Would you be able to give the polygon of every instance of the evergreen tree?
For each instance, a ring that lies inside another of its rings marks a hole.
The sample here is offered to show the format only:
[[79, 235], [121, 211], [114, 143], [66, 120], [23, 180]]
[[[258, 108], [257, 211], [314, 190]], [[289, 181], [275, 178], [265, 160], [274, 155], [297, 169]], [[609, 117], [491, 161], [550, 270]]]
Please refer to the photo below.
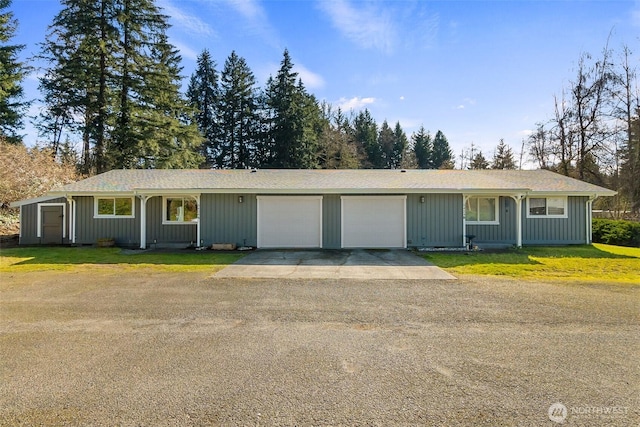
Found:
[[423, 169], [432, 169], [432, 159], [433, 145], [431, 136], [422, 125], [417, 132], [413, 133], [411, 138], [413, 143], [413, 148], [418, 168]]
[[378, 136], [378, 142], [380, 149], [382, 153], [382, 164], [381, 168], [393, 168], [393, 162], [395, 142], [395, 135], [393, 131], [386, 120], [384, 120], [380, 128]]
[[218, 75], [215, 62], [211, 57], [209, 51], [204, 49], [197, 59], [197, 68], [191, 77], [187, 91], [187, 96], [190, 106], [196, 110], [195, 118], [198, 128], [204, 139], [201, 148], [201, 153], [205, 159], [205, 167], [220, 167], [218, 160], [220, 157], [220, 134], [217, 121], [219, 112], [219, 101], [220, 95], [218, 81]]
[[281, 66], [275, 78], [269, 80], [266, 91], [266, 98], [265, 102], [270, 122], [268, 126], [267, 147], [262, 149], [262, 151], [271, 153], [271, 167], [280, 168], [312, 168], [317, 166], [317, 136], [315, 124], [308, 121], [317, 119], [320, 115], [320, 110], [314, 97], [308, 94], [301, 82], [297, 79], [298, 73], [293, 71], [293, 65], [288, 50], [285, 49]]
[[353, 122], [353, 133], [356, 145], [364, 154], [363, 167], [368, 168], [382, 168], [384, 163], [381, 149], [378, 143], [378, 130], [377, 125], [367, 108], [357, 114]]
[[489, 168], [489, 163], [480, 150], [479, 152], [475, 154], [471, 161], [469, 165], [469, 169], [474, 170], [484, 170]]
[[9, 44], [10, 40], [14, 37], [18, 23], [14, 18], [12, 12], [5, 11], [11, 4], [11, 0], [0, 0], [0, 136], [9, 143], [20, 143], [22, 138], [17, 133], [24, 125], [22, 118], [29, 104], [23, 100], [23, 91], [22, 82], [28, 70], [24, 64], [18, 61], [18, 54], [26, 46]]
[[[116, 62], [112, 50], [117, 42], [117, 30], [114, 26], [116, 11], [112, 0], [62, 0], [62, 9], [55, 17], [44, 42], [41, 46], [40, 58], [49, 63], [49, 67], [40, 84], [47, 110], [56, 115], [49, 117], [40, 115], [44, 122], [40, 129], [52, 129], [54, 139], [51, 143], [57, 151], [62, 129], [66, 126], [81, 133], [83, 142], [81, 171], [87, 175], [94, 165], [97, 171], [102, 171], [105, 165], [104, 154], [108, 116], [110, 67]], [[68, 126], [68, 120], [74, 121], [73, 126]], [[93, 142], [93, 154], [90, 148]]]
[[516, 164], [511, 147], [506, 144], [502, 138], [497, 146], [491, 165], [491, 169], [502, 169], [513, 170], [517, 169]]
[[621, 192], [628, 200], [633, 213], [640, 213], [640, 120], [639, 116], [640, 110], [637, 110], [635, 117], [631, 119], [628, 132], [629, 138], [621, 149], [622, 165], [620, 170]]
[[433, 143], [432, 161], [432, 165], [434, 169], [453, 169], [454, 165], [453, 160], [453, 152], [452, 152], [447, 139], [443, 133], [439, 129], [435, 136]]
[[408, 139], [400, 124], [400, 122], [396, 122], [394, 129], [394, 144], [391, 159], [390, 157], [389, 167], [393, 169], [401, 168], [404, 162], [407, 153], [408, 143]]
[[167, 19], [154, 4], [152, 0], [63, 0], [62, 9], [54, 19], [39, 56], [50, 64], [40, 84], [46, 106], [44, 115], [40, 116], [39, 129], [52, 137], [52, 144], [59, 144], [62, 133], [68, 131], [82, 133], [82, 169], [84, 173], [105, 171], [111, 168], [130, 167], [177, 167], [194, 164], [198, 156], [193, 152], [200, 141], [196, 127], [188, 125], [190, 111], [179, 93], [181, 78], [180, 57], [166, 39]]
[[257, 99], [255, 85], [255, 78], [244, 59], [238, 56], [234, 51], [227, 59], [221, 75], [221, 81], [219, 111], [219, 119], [220, 129], [225, 138], [219, 142], [220, 154], [216, 163], [218, 167], [233, 168], [246, 168], [254, 165], [253, 154], [255, 150], [258, 125], [257, 106]]

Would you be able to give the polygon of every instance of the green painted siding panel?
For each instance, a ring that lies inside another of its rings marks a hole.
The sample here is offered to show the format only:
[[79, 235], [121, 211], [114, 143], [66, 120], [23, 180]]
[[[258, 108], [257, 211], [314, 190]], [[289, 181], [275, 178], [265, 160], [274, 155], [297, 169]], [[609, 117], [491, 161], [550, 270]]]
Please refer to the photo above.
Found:
[[197, 223], [174, 224], [163, 225], [163, 198], [160, 196], [149, 198], [146, 205], [146, 236], [147, 246], [151, 246], [155, 243], [160, 244], [182, 244], [187, 245], [191, 243], [197, 244]]
[[[457, 194], [409, 194], [407, 198], [407, 247], [462, 247], [462, 196]], [[420, 202], [420, 197], [424, 197], [425, 203]]]
[[330, 249], [341, 249], [341, 202], [340, 195], [323, 195], [323, 223], [322, 227], [323, 235], [323, 248]]
[[98, 238], [114, 238], [117, 246], [139, 246], [140, 238], [140, 229], [139, 225], [140, 209], [140, 202], [136, 197], [135, 202], [135, 218], [94, 218], [94, 197], [74, 197], [76, 204], [77, 219], [76, 220], [76, 244], [96, 244]]
[[[234, 243], [239, 246], [257, 246], [257, 201], [256, 194], [202, 194], [201, 199], [201, 237], [207, 246], [216, 243]], [[243, 197], [243, 204], [238, 201], [239, 195]]]
[[516, 207], [515, 200], [509, 197], [499, 197], [499, 208], [498, 212], [499, 218], [499, 225], [473, 225], [467, 224], [467, 235], [475, 235], [474, 242], [479, 244], [484, 243], [517, 244], [516, 233]]
[[587, 197], [568, 197], [568, 218], [526, 218], [526, 211], [527, 205], [525, 200], [522, 207], [523, 229], [523, 244], [537, 245], [552, 244], [582, 244], [586, 243], [586, 216], [585, 214]]
[[[37, 202], [32, 204], [25, 205], [21, 207], [20, 232], [19, 244], [24, 245], [36, 245], [41, 243], [41, 238], [37, 237], [38, 221], [37, 222], [38, 208]], [[63, 240], [63, 243], [67, 244], [70, 240], [70, 232], [69, 221], [70, 217], [69, 206], [65, 198], [56, 198], [42, 203], [66, 203], [66, 217], [64, 218], [66, 230], [66, 236]]]

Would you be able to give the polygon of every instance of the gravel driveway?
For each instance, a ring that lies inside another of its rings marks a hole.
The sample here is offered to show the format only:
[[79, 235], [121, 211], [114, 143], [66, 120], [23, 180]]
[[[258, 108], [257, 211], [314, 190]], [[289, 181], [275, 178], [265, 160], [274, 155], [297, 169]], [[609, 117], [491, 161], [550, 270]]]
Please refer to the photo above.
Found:
[[[7, 425], [557, 425], [548, 417], [550, 405], [560, 402], [566, 410], [565, 425], [638, 425], [640, 421], [640, 289], [631, 287], [577, 286], [472, 278], [442, 281], [233, 279], [194, 274], [127, 273], [98, 279], [87, 273], [48, 273], [0, 276], [0, 424]], [[551, 417], [563, 417], [557, 405]]]

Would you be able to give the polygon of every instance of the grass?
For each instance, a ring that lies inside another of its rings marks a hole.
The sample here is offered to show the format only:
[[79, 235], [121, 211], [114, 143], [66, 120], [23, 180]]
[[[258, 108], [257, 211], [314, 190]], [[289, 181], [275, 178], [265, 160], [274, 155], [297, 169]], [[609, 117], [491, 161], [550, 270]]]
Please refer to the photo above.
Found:
[[118, 248], [81, 248], [59, 247], [33, 247], [29, 248], [19, 248], [3, 249], [0, 253], [0, 273], [42, 271], [82, 271], [99, 270], [103, 272], [119, 272], [125, 270], [134, 270], [151, 269], [155, 271], [180, 272], [215, 272], [241, 258], [245, 254], [205, 251], [176, 251], [168, 252], [156, 251], [124, 252]]
[[610, 283], [640, 285], [640, 248], [621, 247], [601, 244], [594, 244], [590, 246], [542, 247], [528, 247], [498, 252], [444, 253], [431, 253], [423, 255], [426, 259], [454, 274], [466, 274], [502, 276], [536, 280], [596, 283]]

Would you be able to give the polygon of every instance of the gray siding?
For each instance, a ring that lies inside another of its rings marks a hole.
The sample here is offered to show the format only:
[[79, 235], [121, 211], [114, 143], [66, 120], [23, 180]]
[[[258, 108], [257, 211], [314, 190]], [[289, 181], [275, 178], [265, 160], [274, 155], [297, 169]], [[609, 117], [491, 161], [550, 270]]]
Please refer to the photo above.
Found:
[[[200, 210], [201, 220], [201, 237], [207, 247], [213, 243], [234, 243], [239, 246], [245, 245], [252, 246], [257, 246], [257, 201], [256, 194], [202, 194], [201, 199], [201, 206]], [[243, 203], [238, 202], [238, 196], [243, 196]]]
[[535, 245], [554, 244], [582, 244], [586, 243], [586, 217], [585, 212], [587, 197], [568, 197], [568, 218], [526, 218], [527, 203], [523, 201], [522, 211], [523, 231], [523, 244]]
[[[38, 203], [31, 203], [33, 204], [23, 205], [21, 209], [20, 228], [20, 236], [19, 243], [23, 245], [32, 245], [41, 244], [41, 239], [37, 235], [38, 223], [37, 219], [38, 211]], [[70, 242], [70, 224], [69, 220], [71, 216], [69, 209], [69, 205], [65, 198], [56, 198], [42, 203], [66, 203], [66, 215], [64, 219], [66, 228], [66, 237], [62, 240], [65, 245]]]
[[466, 225], [467, 235], [475, 235], [474, 242], [479, 244], [483, 243], [516, 244], [517, 240], [516, 235], [517, 231], [516, 220], [516, 205], [515, 200], [509, 197], [499, 197], [499, 225]]
[[191, 223], [163, 225], [163, 199], [160, 195], [149, 199], [146, 205], [146, 238], [147, 246], [178, 243], [187, 245], [191, 243], [197, 243], [197, 223]]
[[94, 197], [74, 197], [76, 204], [76, 244], [96, 244], [98, 239], [103, 238], [114, 238], [117, 246], [128, 246], [132, 247], [139, 246], [140, 240], [140, 203], [139, 199], [135, 198], [135, 218], [94, 218]]
[[[458, 247], [462, 246], [463, 229], [462, 224], [462, 195], [456, 194], [409, 194], [407, 198], [407, 246], [412, 247]], [[421, 195], [425, 197], [425, 203], [420, 202]]]
[[323, 222], [322, 226], [323, 236], [323, 248], [330, 249], [341, 249], [341, 200], [340, 195], [323, 195]]

